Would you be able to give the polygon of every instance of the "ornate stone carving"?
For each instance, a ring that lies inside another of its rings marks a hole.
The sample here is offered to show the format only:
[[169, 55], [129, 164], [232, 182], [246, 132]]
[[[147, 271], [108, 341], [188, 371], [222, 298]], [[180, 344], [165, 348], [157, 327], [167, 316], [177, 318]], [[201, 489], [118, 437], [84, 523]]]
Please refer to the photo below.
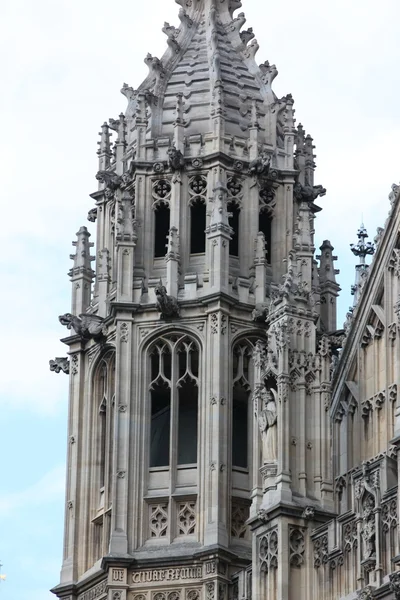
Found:
[[358, 600], [373, 600], [373, 596], [371, 587], [367, 587], [362, 590], [358, 592], [357, 597]]
[[49, 360], [50, 371], [58, 373], [62, 372], [66, 374], [69, 374], [69, 363], [68, 358], [64, 357], [57, 357], [53, 360]]
[[394, 498], [388, 502], [382, 504], [381, 508], [382, 510], [381, 514], [382, 516], [382, 531], [387, 534], [391, 529], [395, 529], [398, 524], [397, 509], [397, 498]]
[[389, 575], [389, 586], [390, 590], [394, 595], [395, 600], [400, 600], [400, 571], [397, 571]]
[[121, 342], [126, 343], [128, 342], [129, 338], [129, 327], [127, 323], [125, 322], [124, 322], [120, 324], [120, 338]]
[[263, 177], [267, 177], [269, 173], [271, 166], [272, 156], [264, 151], [255, 159], [250, 163], [249, 168], [249, 174], [255, 176]]
[[157, 285], [155, 289], [156, 301], [156, 307], [160, 314], [160, 318], [167, 319], [175, 318], [180, 316], [180, 310], [179, 305], [177, 299], [173, 297], [168, 295], [165, 286], [161, 285]]
[[389, 261], [388, 269], [393, 273], [393, 275], [400, 278], [400, 249], [399, 249], [394, 248], [393, 251]]
[[172, 146], [168, 150], [167, 154], [168, 154], [170, 168], [173, 172], [178, 171], [182, 171], [185, 165], [185, 161], [183, 155], [181, 151]]
[[289, 557], [290, 565], [299, 568], [304, 564], [305, 548], [305, 537], [304, 530], [298, 527], [289, 527]]
[[104, 318], [91, 314], [82, 314], [78, 317], [68, 313], [59, 317], [60, 325], [66, 326], [69, 330], [73, 329], [76, 334], [80, 336], [82, 340], [97, 339], [107, 335], [107, 329], [104, 323]]
[[186, 600], [200, 600], [200, 593], [202, 593], [198, 590], [187, 590], [186, 595]]
[[315, 516], [315, 507], [311, 506], [307, 506], [304, 510], [302, 516], [303, 519], [309, 520], [313, 520]]
[[323, 186], [319, 185], [315, 186], [307, 185], [303, 185], [299, 182], [295, 184], [293, 192], [295, 199], [299, 202], [313, 203], [318, 197], [326, 195], [326, 190]]
[[87, 220], [90, 222], [96, 222], [98, 213], [98, 208], [92, 208], [88, 213]]
[[353, 550], [357, 549], [358, 545], [358, 539], [357, 524], [355, 520], [344, 525], [343, 530], [343, 551], [346, 553], [352, 552]]
[[314, 567], [318, 568], [327, 563], [328, 561], [328, 557], [329, 553], [328, 548], [328, 534], [324, 534], [314, 540]]
[[215, 600], [215, 583], [213, 582], [206, 584], [206, 591], [207, 597], [206, 595], [207, 600]]
[[151, 505], [149, 507], [150, 514], [149, 516], [149, 520], [150, 538], [161, 538], [166, 537], [168, 530], [169, 521], [168, 512], [168, 507], [167, 503], [161, 503], [163, 504]]
[[248, 506], [233, 499], [232, 504], [231, 529], [231, 533], [232, 537], [243, 539], [246, 537], [247, 529], [246, 522], [249, 517], [249, 506]]
[[276, 528], [269, 531], [262, 535], [259, 541], [259, 552], [260, 566], [261, 572], [266, 574], [272, 569], [276, 569], [278, 566], [278, 532], [277, 528]]
[[184, 503], [180, 503], [178, 506], [178, 535], [192, 535], [196, 533], [196, 501], [189, 501]]

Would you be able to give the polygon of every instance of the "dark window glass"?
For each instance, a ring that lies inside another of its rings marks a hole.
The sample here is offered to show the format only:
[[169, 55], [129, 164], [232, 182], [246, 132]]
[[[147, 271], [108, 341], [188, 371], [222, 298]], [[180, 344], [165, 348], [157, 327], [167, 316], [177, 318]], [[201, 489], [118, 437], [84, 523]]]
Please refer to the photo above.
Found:
[[259, 230], [264, 234], [266, 242], [266, 256], [269, 263], [271, 263], [271, 245], [272, 239], [271, 235], [272, 227], [272, 219], [265, 210], [259, 214]]
[[179, 391], [179, 410], [178, 433], [178, 465], [197, 464], [197, 441], [198, 419], [198, 389], [194, 382], [188, 381], [183, 384]]
[[205, 203], [201, 201], [198, 201], [191, 205], [191, 247], [190, 251], [192, 254], [199, 253], [205, 253], [205, 249], [206, 239], [205, 235], [206, 223], [206, 208]]
[[248, 468], [248, 394], [240, 387], [238, 386], [234, 388], [233, 401], [233, 413], [232, 436], [232, 462], [233, 466], [244, 468]]
[[169, 207], [161, 203], [157, 208], [155, 212], [155, 257], [164, 257], [167, 252], [166, 246], [170, 228], [170, 212]]
[[150, 466], [153, 467], [169, 466], [170, 442], [170, 391], [168, 387], [163, 388], [158, 385], [151, 393], [151, 433]]
[[229, 252], [231, 256], [239, 257], [239, 230], [240, 210], [235, 202], [228, 202], [228, 211], [230, 215], [229, 220], [229, 224], [233, 230], [232, 234], [232, 238], [230, 242], [229, 248]]

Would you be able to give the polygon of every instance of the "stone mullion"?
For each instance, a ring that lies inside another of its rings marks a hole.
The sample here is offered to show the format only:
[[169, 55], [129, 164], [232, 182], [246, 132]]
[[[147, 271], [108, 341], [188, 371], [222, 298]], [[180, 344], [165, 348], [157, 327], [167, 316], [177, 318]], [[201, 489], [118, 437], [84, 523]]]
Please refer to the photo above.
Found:
[[228, 488], [228, 462], [227, 399], [230, 395], [228, 388], [228, 370], [225, 366], [231, 363], [229, 355], [229, 342], [227, 318], [222, 311], [219, 310], [209, 315], [209, 332], [208, 379], [210, 383], [210, 401], [207, 431], [208, 460], [205, 466], [209, 470], [207, 496], [208, 496], [205, 539], [206, 544], [217, 544], [228, 546], [229, 538], [227, 518], [229, 513], [228, 502], [230, 496]]
[[[149, 402], [148, 384], [150, 377], [144, 363], [143, 354], [136, 351], [132, 351], [132, 365], [133, 373], [132, 377], [130, 419], [130, 426], [129, 435], [130, 439], [129, 456], [138, 458], [129, 462], [129, 478], [131, 493], [128, 499], [128, 526], [131, 533], [131, 548], [135, 549], [144, 543], [142, 536], [143, 523], [148, 527], [148, 514], [144, 507], [143, 495], [147, 493], [147, 481], [143, 481], [149, 474], [147, 456], [143, 452], [143, 445], [147, 442], [147, 450], [150, 446], [148, 441], [150, 436], [145, 434], [150, 430], [150, 409], [147, 413], [144, 405]], [[140, 347], [138, 326], [132, 325], [132, 346], [135, 350]]]
[[110, 552], [116, 554], [126, 554], [128, 550], [127, 522], [128, 502], [129, 476], [128, 472], [130, 407], [132, 374], [132, 319], [124, 315], [116, 318], [117, 334], [116, 376], [115, 419], [115, 430], [114, 467], [113, 471], [114, 481]]

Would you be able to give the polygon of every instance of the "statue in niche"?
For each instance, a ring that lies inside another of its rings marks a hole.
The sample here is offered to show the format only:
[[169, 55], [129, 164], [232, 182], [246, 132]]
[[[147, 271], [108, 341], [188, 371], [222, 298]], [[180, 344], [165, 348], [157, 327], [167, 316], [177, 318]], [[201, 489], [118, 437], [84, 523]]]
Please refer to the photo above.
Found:
[[276, 462], [277, 458], [277, 407], [276, 396], [277, 392], [272, 388], [267, 390], [265, 387], [262, 394], [263, 398], [263, 407], [259, 415], [258, 422], [262, 440], [262, 459], [264, 464]]

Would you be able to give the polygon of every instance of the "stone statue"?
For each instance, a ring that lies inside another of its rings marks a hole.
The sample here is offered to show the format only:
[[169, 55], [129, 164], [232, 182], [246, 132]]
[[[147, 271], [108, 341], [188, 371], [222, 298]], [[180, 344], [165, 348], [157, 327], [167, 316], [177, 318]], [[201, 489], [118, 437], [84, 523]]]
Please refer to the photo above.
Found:
[[277, 414], [276, 391], [272, 389], [268, 390], [264, 389], [263, 393], [264, 399], [264, 406], [259, 415], [258, 422], [262, 440], [262, 456], [263, 464], [274, 462], [277, 460]]
[[69, 363], [68, 358], [64, 357], [57, 357], [53, 360], [49, 360], [50, 371], [54, 372], [58, 374], [62, 371], [63, 373], [68, 374], [69, 374]]
[[76, 316], [68, 313], [59, 317], [60, 323], [68, 329], [73, 329], [77, 335], [79, 335], [83, 340], [96, 339], [103, 337], [107, 334], [107, 329], [104, 323], [104, 318], [91, 314], [83, 314]]
[[394, 184], [392, 184], [391, 189], [391, 191], [389, 195], [389, 200], [392, 207], [397, 197], [400, 187], [400, 185]]
[[255, 176], [262, 176], [266, 177], [270, 170], [272, 157], [267, 153], [263, 151], [259, 157], [255, 159], [250, 163], [249, 170], [249, 174]]
[[177, 299], [173, 297], [168, 295], [165, 286], [161, 285], [157, 285], [155, 289], [156, 299], [156, 304], [157, 310], [161, 313], [160, 318], [171, 318], [180, 316], [180, 310]]
[[294, 196], [298, 202], [302, 202], [302, 201], [310, 203], [314, 202], [319, 196], [323, 197], [326, 193], [326, 189], [320, 185], [315, 186], [307, 185], [303, 185], [299, 182], [294, 185]]
[[177, 149], [173, 146], [168, 149], [169, 165], [172, 171], [180, 171], [184, 169], [185, 163], [183, 155], [181, 151]]
[[270, 304], [264, 303], [266, 304], [257, 304], [255, 308], [252, 313], [252, 319], [254, 322], [261, 323], [265, 323], [265, 322], [269, 315], [270, 309]]

